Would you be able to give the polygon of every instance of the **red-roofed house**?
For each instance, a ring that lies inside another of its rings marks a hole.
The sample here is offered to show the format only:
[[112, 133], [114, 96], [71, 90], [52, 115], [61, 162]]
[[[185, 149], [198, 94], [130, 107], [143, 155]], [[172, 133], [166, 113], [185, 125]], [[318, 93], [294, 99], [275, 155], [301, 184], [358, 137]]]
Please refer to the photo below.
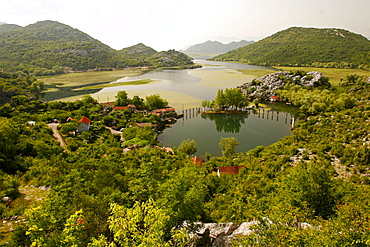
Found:
[[136, 110], [136, 106], [134, 105], [128, 105], [126, 106], [114, 106], [113, 109], [116, 110], [127, 110], [134, 111]]
[[173, 108], [164, 108], [160, 109], [157, 109], [153, 110], [153, 113], [164, 113], [162, 114], [166, 113], [175, 112], [177, 111]]
[[201, 159], [197, 156], [192, 156], [191, 159], [193, 164], [197, 165], [202, 166], [203, 162], [204, 163], [202, 159]]
[[217, 172], [217, 174], [220, 178], [221, 174], [239, 174], [240, 169], [244, 167], [245, 166], [228, 166], [226, 167], [218, 167]]
[[270, 99], [271, 102], [275, 102], [279, 101], [279, 97], [277, 96], [271, 96]]
[[71, 117], [68, 117], [66, 120], [66, 122], [69, 122], [75, 120]]
[[91, 126], [90, 123], [90, 119], [86, 118], [87, 117], [83, 117], [78, 121], [79, 123], [78, 128], [78, 132], [89, 131]]

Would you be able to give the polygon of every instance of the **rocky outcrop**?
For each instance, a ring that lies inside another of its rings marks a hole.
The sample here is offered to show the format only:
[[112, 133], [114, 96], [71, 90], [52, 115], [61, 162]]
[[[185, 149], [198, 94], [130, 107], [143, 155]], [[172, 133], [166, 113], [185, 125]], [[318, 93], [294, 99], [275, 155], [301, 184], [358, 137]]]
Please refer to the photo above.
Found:
[[316, 71], [308, 72], [307, 74], [301, 73], [291, 73], [284, 71], [281, 71], [263, 76], [252, 81], [239, 86], [236, 88], [241, 88], [244, 94], [251, 98], [256, 98], [262, 100], [268, 100], [275, 95], [275, 91], [284, 87], [285, 84], [289, 83], [293, 83], [297, 85], [305, 87], [324, 86], [330, 87], [328, 79], [323, 76], [322, 73]]
[[368, 77], [366, 81], [368, 83], [370, 83], [370, 77]]
[[202, 246], [223, 247], [227, 247], [232, 246], [232, 241], [236, 240], [238, 236], [243, 235], [251, 234], [253, 231], [251, 227], [257, 223], [257, 221], [253, 221], [251, 222], [246, 222], [239, 225], [232, 223], [212, 223], [198, 224], [199, 227], [194, 234], [191, 235], [193, 246]]

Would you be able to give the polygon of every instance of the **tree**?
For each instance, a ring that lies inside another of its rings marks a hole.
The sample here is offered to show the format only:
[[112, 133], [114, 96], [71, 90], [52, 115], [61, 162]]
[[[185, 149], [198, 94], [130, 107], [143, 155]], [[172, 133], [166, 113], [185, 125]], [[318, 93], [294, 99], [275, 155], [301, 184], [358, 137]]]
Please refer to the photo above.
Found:
[[236, 146], [240, 144], [234, 137], [229, 137], [227, 138], [221, 138], [220, 142], [219, 143], [219, 147], [223, 148], [222, 149], [222, 152], [223, 156], [228, 157], [228, 158], [232, 156], [235, 152], [235, 150]]
[[135, 105], [137, 109], [139, 109], [143, 108], [145, 104], [144, 103], [144, 99], [143, 99], [136, 95], [134, 95], [131, 101], [131, 104]]
[[234, 108], [241, 107], [245, 106], [246, 102], [246, 98], [242, 92], [240, 88], [233, 88], [229, 89], [225, 89], [225, 91], [224, 96], [227, 103], [227, 106], [234, 107]]
[[156, 94], [152, 95], [146, 96], [146, 105], [149, 110], [164, 108], [168, 106], [168, 102], [160, 97], [159, 94]]
[[68, 122], [70, 123], [65, 123], [60, 125], [60, 133], [66, 135], [67, 135], [71, 132], [72, 132], [76, 131], [77, 127], [75, 122]]
[[188, 139], [186, 140], [185, 140], [179, 145], [178, 150], [185, 153], [189, 155], [195, 154], [197, 151], [197, 146], [195, 140], [192, 140]]
[[127, 146], [134, 145], [132, 144], [137, 144], [141, 146], [151, 145], [156, 144], [157, 135], [153, 129], [153, 128], [149, 126], [144, 126], [146, 127], [132, 127], [124, 129], [122, 133], [122, 136], [125, 141], [124, 144]]
[[115, 97], [116, 97], [115, 106], [125, 106], [131, 103], [128, 97], [128, 95], [126, 91], [119, 91]]
[[113, 232], [114, 240], [117, 243], [121, 246], [168, 246], [163, 237], [165, 233], [165, 229], [170, 219], [165, 210], [157, 206], [153, 199], [150, 199], [146, 202], [136, 202], [132, 208], [127, 208], [114, 203], [110, 205], [111, 215], [109, 219], [109, 229]]
[[226, 106], [227, 102], [223, 89], [219, 89], [215, 98], [213, 102], [214, 102], [214, 106], [215, 104], [218, 108], [222, 108]]
[[81, 100], [85, 106], [86, 105], [87, 105], [96, 101], [91, 95], [87, 94], [88, 95], [84, 95]]
[[13, 169], [11, 163], [14, 160], [16, 151], [16, 144], [18, 143], [19, 139], [19, 131], [14, 127], [14, 123], [13, 123], [9, 120], [5, 118], [0, 118], [0, 161], [1, 169], [8, 172]]

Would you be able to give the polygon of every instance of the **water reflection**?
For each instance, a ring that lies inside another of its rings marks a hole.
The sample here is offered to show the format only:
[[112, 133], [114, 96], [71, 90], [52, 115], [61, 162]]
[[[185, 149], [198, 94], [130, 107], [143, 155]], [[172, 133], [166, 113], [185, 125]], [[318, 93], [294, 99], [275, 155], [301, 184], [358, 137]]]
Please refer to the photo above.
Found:
[[245, 120], [248, 118], [249, 114], [245, 113], [241, 114], [203, 114], [201, 115], [202, 119], [207, 119], [215, 122], [217, 132], [234, 133], [239, 133], [243, 124], [245, 124]]

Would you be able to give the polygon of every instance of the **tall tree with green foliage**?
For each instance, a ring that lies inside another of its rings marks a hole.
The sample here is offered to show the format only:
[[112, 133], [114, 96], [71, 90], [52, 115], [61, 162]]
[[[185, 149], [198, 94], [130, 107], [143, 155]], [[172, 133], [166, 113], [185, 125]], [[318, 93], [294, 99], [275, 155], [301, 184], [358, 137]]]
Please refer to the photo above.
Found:
[[114, 97], [116, 97], [115, 106], [126, 106], [131, 103], [130, 98], [129, 100], [128, 95], [126, 91], [118, 91], [117, 95]]
[[235, 152], [235, 150], [236, 146], [240, 144], [234, 137], [230, 137], [226, 138], [221, 138], [221, 139], [218, 145], [221, 147], [223, 156], [230, 158]]
[[189, 155], [195, 154], [197, 151], [197, 145], [195, 141], [196, 140], [192, 140], [188, 139], [181, 142], [178, 148], [178, 150], [185, 153]]
[[156, 94], [152, 95], [146, 96], [146, 105], [149, 110], [159, 109], [164, 108], [168, 106], [168, 102], [166, 100], [161, 98], [159, 94]]

